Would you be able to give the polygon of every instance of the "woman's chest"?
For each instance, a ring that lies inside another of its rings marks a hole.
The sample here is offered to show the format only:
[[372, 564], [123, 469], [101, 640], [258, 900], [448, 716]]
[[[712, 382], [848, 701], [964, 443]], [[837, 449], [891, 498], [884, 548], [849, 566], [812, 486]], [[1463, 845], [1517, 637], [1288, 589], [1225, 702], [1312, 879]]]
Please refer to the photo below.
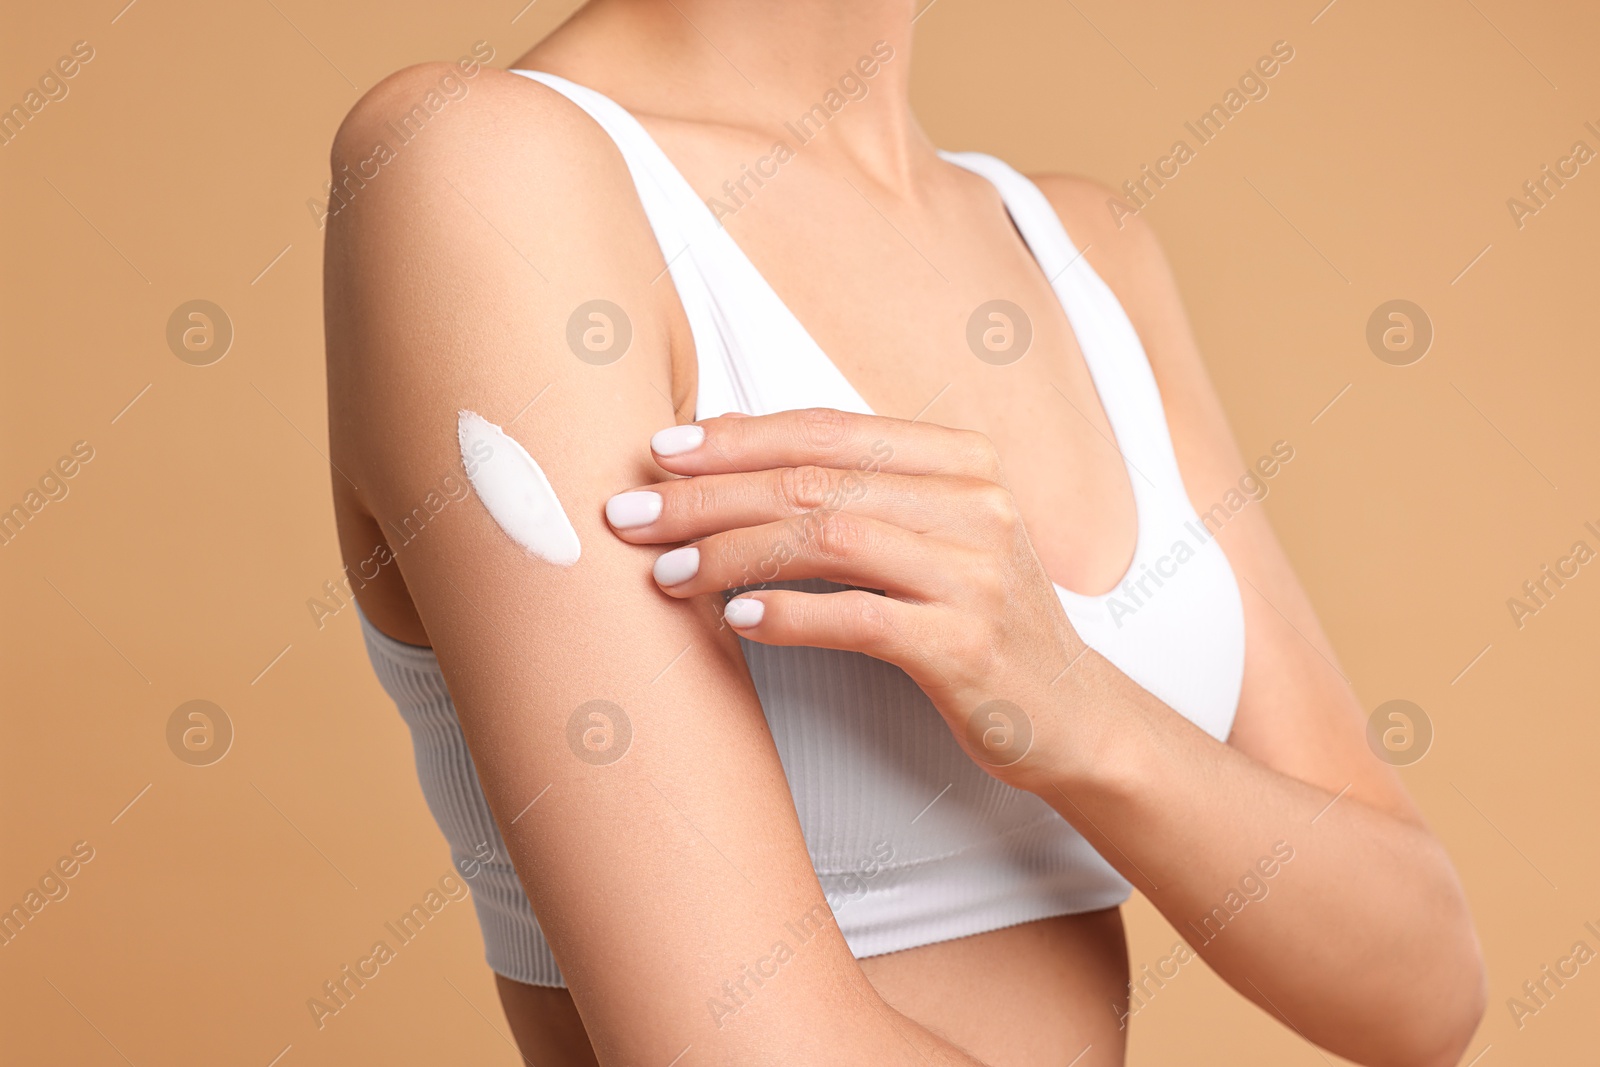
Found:
[[[836, 372], [875, 414], [984, 432], [994, 442], [1041, 561], [1056, 583], [1090, 595], [1111, 588], [1127, 569], [1136, 537], [1137, 514], [1128, 468], [1071, 323], [1053, 287], [1013, 225], [994, 189], [974, 175], [942, 176], [916, 201], [896, 199], [820, 166], [807, 169], [796, 164], [719, 221], [748, 259], [753, 281], [769, 291], [779, 312], [753, 329], [769, 336], [744, 339], [750, 376], [790, 374], [796, 361], [817, 360], [819, 371]], [[777, 389], [765, 396], [767, 408], [828, 404], [827, 394]], [[717, 188], [711, 177], [685, 172], [692, 185]], [[696, 360], [678, 360], [679, 372], [697, 373]]]

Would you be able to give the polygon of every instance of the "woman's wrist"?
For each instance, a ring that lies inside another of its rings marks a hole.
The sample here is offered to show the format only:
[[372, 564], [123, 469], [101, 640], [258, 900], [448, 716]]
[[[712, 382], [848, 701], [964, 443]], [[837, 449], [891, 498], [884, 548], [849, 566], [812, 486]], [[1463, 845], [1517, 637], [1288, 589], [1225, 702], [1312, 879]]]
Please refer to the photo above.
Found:
[[1055, 806], [1066, 798], [1129, 798], [1149, 778], [1151, 717], [1143, 704], [1154, 699], [1094, 649], [1084, 646], [1073, 662], [1050, 686], [1048, 714], [1036, 729], [1035, 762], [1023, 770], [1018, 784]]

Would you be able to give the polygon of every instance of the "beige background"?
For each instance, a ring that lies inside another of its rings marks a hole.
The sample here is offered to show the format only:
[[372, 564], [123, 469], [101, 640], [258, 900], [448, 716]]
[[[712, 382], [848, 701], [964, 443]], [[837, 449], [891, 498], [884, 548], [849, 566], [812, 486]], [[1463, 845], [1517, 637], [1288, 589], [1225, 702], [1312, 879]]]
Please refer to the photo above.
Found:
[[[1, 154], [5, 375], [0, 507], [10, 507], [80, 439], [95, 456], [0, 554], [5, 700], [0, 904], [9, 907], [79, 840], [93, 858], [0, 954], [0, 1057], [11, 1063], [158, 1064], [515, 1063], [468, 905], [455, 903], [320, 1032], [304, 1003], [450, 868], [415, 781], [406, 730], [367, 669], [352, 612], [316, 630], [305, 603], [339, 573], [325, 463], [319, 232], [305, 203], [319, 191], [332, 130], [360, 93], [395, 68], [489, 42], [504, 66], [560, 21], [570, 1], [481, 0], [423, 5], [100, 0], [92, 4], [13, 5], [0, 44], [0, 104], [9, 106], [80, 39], [96, 56]], [[1292, 43], [1296, 58], [1147, 208], [1166, 243], [1246, 457], [1286, 438], [1297, 450], [1265, 504], [1320, 609], [1366, 707], [1402, 696], [1423, 706], [1437, 731], [1432, 751], [1403, 773], [1458, 862], [1475, 907], [1490, 969], [1491, 1010], [1467, 1057], [1488, 1067], [1596, 1062], [1600, 964], [1590, 964], [1519, 1030], [1505, 1001], [1600, 922], [1600, 869], [1595, 850], [1600, 563], [1590, 565], [1519, 631], [1505, 601], [1600, 521], [1593, 319], [1600, 164], [1590, 164], [1519, 231], [1505, 201], [1580, 138], [1600, 150], [1599, 13], [1592, 4], [1487, 0], [1261, 2], [937, 2], [917, 22], [915, 102], [942, 146], [990, 150], [1026, 170], [1074, 170], [1116, 185], [1156, 158], [1277, 39]], [[1318, 1064], [1320, 1055], [1194, 964], [1155, 997], [1134, 1023], [1133, 1064]], [[1435, 324], [1432, 351], [1408, 368], [1380, 363], [1363, 340], [1368, 314], [1392, 297], [1417, 301]], [[196, 297], [222, 305], [237, 329], [231, 352], [209, 368], [180, 363], [164, 340], [169, 314]], [[166, 722], [178, 704], [201, 697], [222, 706], [237, 732], [225, 759], [187, 766], [167, 747]], [[1175, 935], [1147, 904], [1129, 906], [1134, 968], [1163, 956]]]

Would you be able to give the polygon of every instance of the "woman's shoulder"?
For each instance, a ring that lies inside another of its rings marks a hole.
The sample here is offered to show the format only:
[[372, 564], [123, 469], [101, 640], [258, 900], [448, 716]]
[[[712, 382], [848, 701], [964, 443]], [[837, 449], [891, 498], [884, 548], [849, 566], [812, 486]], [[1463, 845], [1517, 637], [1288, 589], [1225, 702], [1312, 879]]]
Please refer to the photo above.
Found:
[[[511, 243], [537, 271], [540, 261], [510, 231], [519, 229], [540, 244], [558, 243], [564, 265], [590, 258], [601, 260], [650, 231], [642, 210], [617, 209], [637, 199], [628, 167], [606, 132], [578, 106], [550, 87], [517, 73], [464, 62], [425, 62], [394, 72], [367, 91], [345, 116], [332, 141], [326, 222], [331, 236], [342, 228], [369, 231], [403, 224], [411, 237], [437, 236], [456, 242]], [[476, 227], [461, 225], [446, 233], [420, 224], [460, 213], [479, 221]], [[580, 230], [587, 240], [571, 240]]]
[[[1105, 184], [1083, 176], [1055, 173], [1029, 176], [1055, 210], [1072, 241], [1120, 297], [1137, 299], [1153, 297], [1150, 284], [1167, 271], [1167, 260], [1154, 231], [1146, 221], [1126, 209], [1125, 200]], [[1134, 290], [1125, 296], [1122, 290], [1130, 286]]]
[[333, 141], [333, 170], [386, 148], [384, 168], [413, 156], [426, 168], [454, 158], [459, 170], [465, 156], [486, 165], [526, 163], [537, 158], [548, 164], [601, 165], [609, 139], [577, 106], [543, 83], [506, 70], [460, 61], [418, 63], [390, 74], [364, 93], [343, 119]]
[[[488, 418], [510, 419], [553, 381], [558, 387], [539, 406], [546, 418], [580, 426], [621, 386], [653, 393], [647, 383], [669, 380], [672, 318], [664, 300], [667, 288], [651, 284], [663, 268], [661, 253], [625, 163], [606, 133], [578, 107], [537, 81], [485, 67], [468, 77], [459, 64], [429, 63], [403, 69], [378, 83], [353, 107], [335, 137], [325, 247], [324, 307], [333, 447], [354, 477], [363, 460], [403, 444], [400, 429], [439, 416], [437, 398], [450, 395]], [[590, 338], [615, 337], [622, 352], [607, 361], [590, 352]], [[444, 462], [438, 455], [418, 455], [417, 462], [430, 471]], [[487, 405], [515, 396], [507, 412]]]
[[440, 304], [481, 306], [502, 322], [531, 311], [562, 319], [586, 299], [624, 291], [636, 295], [629, 315], [652, 319], [658, 309], [647, 283], [660, 271], [660, 252], [626, 163], [607, 133], [577, 105], [540, 82], [503, 70], [437, 61], [404, 68], [377, 83], [353, 106], [334, 136], [326, 221], [326, 273], [330, 291], [362, 299], [336, 302], [335, 312], [387, 302], [396, 315], [438, 317]]

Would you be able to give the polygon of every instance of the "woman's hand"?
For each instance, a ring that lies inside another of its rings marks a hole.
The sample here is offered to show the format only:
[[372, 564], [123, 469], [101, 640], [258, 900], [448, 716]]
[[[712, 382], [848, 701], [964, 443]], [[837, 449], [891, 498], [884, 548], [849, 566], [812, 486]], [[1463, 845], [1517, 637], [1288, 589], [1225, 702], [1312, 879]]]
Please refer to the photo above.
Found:
[[806, 409], [759, 417], [727, 416], [662, 430], [650, 441], [657, 464], [683, 477], [617, 494], [607, 502], [607, 520], [620, 538], [633, 543], [696, 542], [658, 556], [653, 577], [668, 595], [685, 598], [762, 583], [817, 578], [861, 588], [819, 594], [777, 588], [744, 593], [726, 603], [724, 619], [752, 641], [857, 651], [899, 666], [925, 691], [969, 754], [996, 777], [1020, 788], [1044, 788], [1075, 750], [1083, 756], [1082, 732], [1067, 714], [1068, 669], [1088, 650], [1067, 619], [1055, 589], [1031, 546], [991, 443], [980, 433], [827, 409]]

